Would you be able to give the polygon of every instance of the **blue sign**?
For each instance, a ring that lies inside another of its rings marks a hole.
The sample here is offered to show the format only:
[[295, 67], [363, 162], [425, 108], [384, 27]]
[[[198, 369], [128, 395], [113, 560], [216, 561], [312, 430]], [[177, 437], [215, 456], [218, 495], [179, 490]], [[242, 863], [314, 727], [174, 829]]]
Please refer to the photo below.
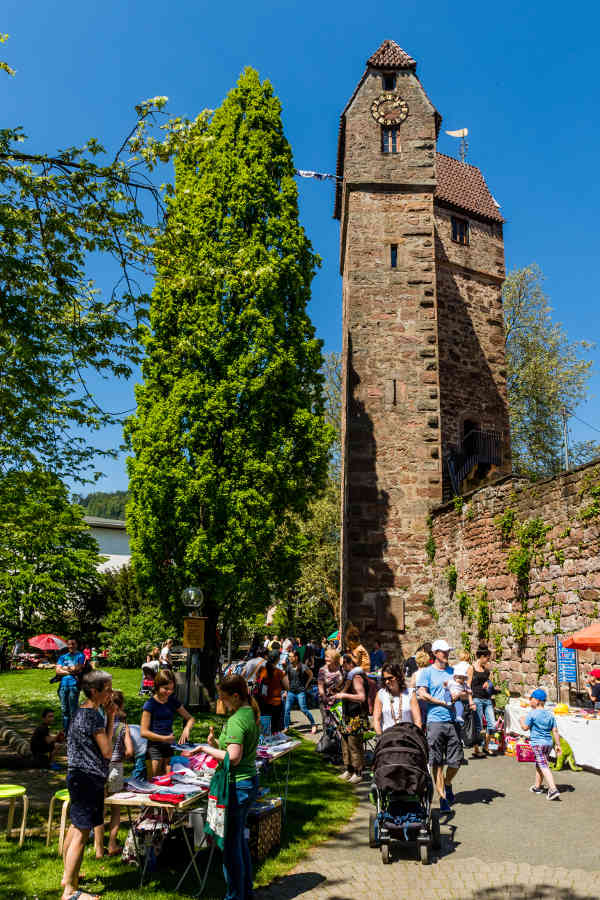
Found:
[[559, 683], [565, 683], [578, 684], [578, 663], [577, 650], [574, 648], [564, 648], [561, 642], [560, 636], [556, 636], [557, 679]]

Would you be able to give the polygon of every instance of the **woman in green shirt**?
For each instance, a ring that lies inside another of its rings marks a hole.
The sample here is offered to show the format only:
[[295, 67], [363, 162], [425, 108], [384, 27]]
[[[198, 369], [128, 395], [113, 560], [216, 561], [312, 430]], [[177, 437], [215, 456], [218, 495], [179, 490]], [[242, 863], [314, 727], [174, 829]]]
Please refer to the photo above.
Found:
[[257, 703], [249, 696], [247, 683], [241, 675], [235, 675], [224, 679], [219, 686], [219, 696], [230, 715], [217, 742], [212, 727], [209, 732], [207, 752], [222, 761], [227, 753], [230, 763], [231, 779], [223, 860], [223, 867], [227, 890], [224, 900], [251, 900], [253, 895], [251, 858], [245, 832], [247, 815], [258, 794], [258, 777], [256, 771], [256, 751], [259, 739], [260, 712]]

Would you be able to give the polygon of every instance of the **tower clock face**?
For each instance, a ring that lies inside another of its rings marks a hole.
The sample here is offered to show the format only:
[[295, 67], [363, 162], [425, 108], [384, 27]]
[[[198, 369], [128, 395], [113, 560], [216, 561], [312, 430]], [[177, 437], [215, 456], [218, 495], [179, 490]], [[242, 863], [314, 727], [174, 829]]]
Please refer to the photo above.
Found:
[[389, 126], [399, 125], [407, 118], [409, 111], [407, 102], [401, 98], [398, 94], [392, 93], [382, 93], [379, 97], [375, 99], [371, 105], [371, 115], [380, 125]]

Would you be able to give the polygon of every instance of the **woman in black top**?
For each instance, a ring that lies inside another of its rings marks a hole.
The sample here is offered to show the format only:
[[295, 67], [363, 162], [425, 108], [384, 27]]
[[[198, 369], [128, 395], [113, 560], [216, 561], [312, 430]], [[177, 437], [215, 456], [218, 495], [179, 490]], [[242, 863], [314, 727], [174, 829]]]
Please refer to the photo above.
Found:
[[346, 684], [347, 690], [335, 694], [335, 700], [342, 700], [343, 716], [343, 723], [340, 729], [343, 760], [346, 768], [340, 778], [354, 784], [362, 781], [362, 772], [364, 765], [364, 756], [363, 735], [368, 722], [368, 684], [366, 675], [355, 666], [353, 658], [350, 654], [345, 654], [341, 663], [347, 680], [350, 672], [354, 669], [355, 673], [349, 685]]
[[[112, 675], [101, 670], [93, 670], [83, 676], [82, 689], [87, 699], [77, 710], [71, 721], [68, 734], [67, 755], [68, 765], [67, 782], [71, 803], [71, 824], [66, 837], [63, 851], [64, 871], [61, 883], [63, 888], [62, 900], [76, 896], [83, 900], [90, 900], [92, 895], [78, 891], [79, 870], [90, 832], [97, 826], [104, 823], [104, 790], [113, 749], [112, 744], [115, 706], [112, 701]], [[105, 720], [99, 710], [99, 706], [104, 709]]]
[[485, 751], [487, 755], [490, 736], [496, 731], [496, 724], [492, 700], [490, 674], [489, 667], [491, 656], [491, 650], [485, 645], [480, 645], [476, 652], [476, 659], [473, 665], [473, 674], [471, 683], [473, 700], [476, 708], [477, 726], [476, 732], [477, 742], [473, 748], [473, 755], [478, 758], [485, 754], [481, 752], [481, 733], [483, 729], [483, 717], [485, 716], [486, 727], [485, 742]]

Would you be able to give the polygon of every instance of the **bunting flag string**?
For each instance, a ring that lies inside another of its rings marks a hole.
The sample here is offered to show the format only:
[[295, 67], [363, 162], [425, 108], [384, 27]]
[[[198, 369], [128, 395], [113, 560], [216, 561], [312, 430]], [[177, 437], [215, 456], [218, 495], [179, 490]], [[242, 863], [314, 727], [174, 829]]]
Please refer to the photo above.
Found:
[[316, 179], [320, 181], [329, 180], [333, 181], [342, 180], [339, 176], [327, 173], [322, 173], [306, 170], [295, 170], [295, 174], [299, 176], [299, 177]]

